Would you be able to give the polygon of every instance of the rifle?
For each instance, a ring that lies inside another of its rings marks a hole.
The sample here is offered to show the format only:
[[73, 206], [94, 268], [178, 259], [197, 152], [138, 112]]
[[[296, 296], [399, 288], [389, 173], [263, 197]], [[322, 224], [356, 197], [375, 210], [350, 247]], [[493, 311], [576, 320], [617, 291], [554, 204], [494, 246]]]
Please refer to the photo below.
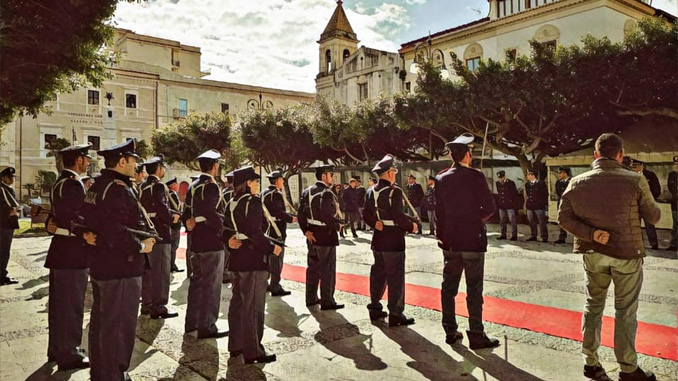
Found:
[[[142, 240], [152, 238], [156, 240], [157, 243], [163, 241], [155, 230], [151, 231], [146, 231], [125, 227], [125, 230], [133, 234]], [[71, 221], [71, 230], [76, 236], [82, 237], [85, 233], [90, 232], [96, 234], [98, 234], [94, 228]]]
[[[278, 245], [282, 247], [286, 247], [285, 243], [281, 241], [266, 234], [263, 234], [265, 238], [266, 238], [273, 243]], [[241, 234], [239, 232], [234, 229], [230, 228], [231, 227], [224, 226], [224, 230], [230, 231], [237, 234]], [[224, 237], [224, 241], [228, 241], [225, 236]]]
[[[410, 221], [417, 224], [418, 230], [419, 231], [421, 231], [422, 225], [422, 224], [421, 220], [414, 216], [411, 216], [407, 214], [404, 214]], [[382, 212], [388, 212], [388, 210], [387, 209], [379, 208], [375, 208], [378, 210]], [[405, 232], [408, 233], [412, 233], [410, 232]]]

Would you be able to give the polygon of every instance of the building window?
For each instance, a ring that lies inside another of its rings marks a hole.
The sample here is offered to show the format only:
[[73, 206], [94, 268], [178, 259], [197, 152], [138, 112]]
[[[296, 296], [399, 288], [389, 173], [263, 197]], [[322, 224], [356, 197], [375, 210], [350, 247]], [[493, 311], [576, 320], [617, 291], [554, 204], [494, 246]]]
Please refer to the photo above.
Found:
[[88, 136], [87, 138], [87, 142], [92, 144], [91, 150], [100, 150], [100, 137], [98, 136]]
[[480, 57], [473, 57], [475, 58], [470, 58], [466, 60], [466, 66], [467, 66], [469, 70], [474, 71], [478, 68], [480, 61]]
[[408, 93], [411, 92], [411, 82], [406, 82], [405, 85], [405, 89]]
[[350, 55], [350, 51], [347, 49], [346, 48], [343, 52], [343, 61], [345, 61]]
[[44, 137], [45, 144], [46, 146], [51, 144], [57, 139], [57, 135], [55, 134], [45, 134]]
[[180, 67], [179, 55], [179, 51], [172, 49], [171, 52], [171, 62], [172, 66], [176, 67]]
[[186, 117], [188, 112], [188, 108], [187, 104], [188, 104], [186, 99], [179, 99], [178, 104], [178, 109], [179, 117]]
[[93, 105], [99, 105], [100, 103], [100, 94], [98, 90], [88, 90], [88, 96], [87, 100], [88, 104]]
[[227, 114], [229, 113], [229, 109], [230, 107], [228, 103], [221, 103], [221, 113]]
[[327, 73], [330, 73], [332, 70], [331, 53], [329, 49], [327, 49], [325, 55], [326, 63], [326, 67]]
[[525, 0], [525, 9], [530, 9], [532, 6], [532, 0]]
[[515, 63], [517, 59], [517, 49], [507, 49], [506, 52], [506, 62], [509, 63]]
[[129, 108], [137, 108], [137, 98], [136, 94], [126, 94], [126, 107]]
[[359, 100], [362, 101], [367, 99], [368, 97], [368, 90], [367, 83], [363, 83], [365, 84], [360, 84], [358, 85], [359, 91]]

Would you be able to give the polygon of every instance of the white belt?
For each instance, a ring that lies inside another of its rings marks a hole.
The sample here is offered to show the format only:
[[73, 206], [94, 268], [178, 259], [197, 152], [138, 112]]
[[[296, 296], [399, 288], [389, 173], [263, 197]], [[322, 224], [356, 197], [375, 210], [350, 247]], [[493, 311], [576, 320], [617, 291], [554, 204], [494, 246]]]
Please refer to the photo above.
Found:
[[236, 239], [239, 240], [247, 240], [250, 238], [246, 235], [241, 233], [236, 233], [235, 236]]
[[327, 226], [324, 222], [317, 220], [311, 219], [307, 219], [308, 224], [318, 226]]
[[67, 236], [72, 236], [74, 237], [75, 235], [71, 233], [70, 232], [68, 229], [62, 228], [56, 228], [54, 235]]
[[382, 224], [385, 226], [396, 226], [395, 222], [392, 220], [381, 220]]
[[147, 216], [152, 218], [155, 217], [156, 217], [157, 213], [147, 213]]
[[195, 222], [198, 223], [207, 221], [207, 219], [205, 217], [201, 216], [197, 217], [195, 217]]

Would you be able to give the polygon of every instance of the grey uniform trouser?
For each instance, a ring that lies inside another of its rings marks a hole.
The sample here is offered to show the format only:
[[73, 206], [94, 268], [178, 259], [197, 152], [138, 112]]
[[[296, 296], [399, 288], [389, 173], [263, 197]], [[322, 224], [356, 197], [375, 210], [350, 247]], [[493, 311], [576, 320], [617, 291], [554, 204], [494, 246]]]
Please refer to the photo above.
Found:
[[370, 289], [371, 303], [366, 307], [370, 310], [382, 311], [381, 299], [388, 284], [388, 308], [391, 316], [402, 316], [404, 309], [405, 281], [405, 251], [392, 252], [380, 251], [373, 251], [375, 262], [371, 267], [370, 278]]
[[170, 253], [171, 257], [170, 264], [172, 266], [176, 266], [176, 253], [179, 247], [180, 243], [181, 232], [180, 229], [172, 229], [171, 232], [171, 246]]
[[266, 287], [268, 271], [249, 271], [247, 272], [231, 272], [233, 296], [230, 303], [228, 317], [230, 329], [228, 347], [229, 352], [242, 350], [245, 360], [252, 360], [265, 354], [264, 348], [261, 344], [264, 330]]
[[335, 304], [334, 295], [336, 279], [336, 247], [323, 247], [310, 244], [308, 246], [309, 250], [307, 259], [308, 263], [306, 274], [306, 304], [313, 303], [318, 300], [317, 294], [318, 286], [320, 282], [321, 306], [330, 306]]
[[447, 335], [453, 334], [458, 328], [455, 312], [455, 298], [457, 294], [462, 273], [465, 272], [467, 298], [466, 296], [467, 307], [469, 314], [469, 329], [471, 332], [482, 333], [484, 330], [482, 320], [484, 264], [485, 252], [454, 252], [443, 250], [444, 258], [444, 264], [443, 281], [441, 289], [442, 313], [443, 311], [442, 325]]
[[84, 304], [87, 287], [89, 269], [50, 269], [49, 278], [49, 291], [48, 310], [49, 332], [48, 357], [52, 358], [59, 364], [65, 365], [82, 360], [83, 356], [77, 351], [82, 341]]
[[151, 268], [145, 271], [142, 278], [142, 312], [147, 312], [154, 315], [161, 315], [168, 312], [167, 305], [169, 299], [171, 248], [171, 244], [155, 244], [149, 256], [149, 260]]
[[548, 232], [546, 211], [543, 209], [535, 210], [531, 210], [527, 209], [527, 215], [528, 219], [531, 230], [530, 238], [537, 238], [537, 228], [538, 224], [541, 231], [541, 236], [542, 240], [547, 241], [548, 239]]
[[190, 332], [196, 330], [198, 331], [198, 336], [206, 336], [217, 332], [216, 322], [218, 318], [221, 299], [221, 292], [223, 271], [224, 251], [220, 250], [218, 251], [202, 252], [199, 253], [193, 252], [191, 257], [192, 269], [188, 292], [185, 331]]
[[93, 300], [89, 336], [89, 352], [92, 381], [107, 380], [124, 380], [124, 374], [129, 367], [134, 347], [140, 294], [141, 294], [141, 276], [123, 279], [105, 280], [91, 279], [93, 290]]
[[222, 281], [226, 281], [231, 280], [231, 277], [230, 272], [228, 269], [229, 260], [230, 256], [230, 252], [227, 247], [226, 249], [225, 247], [224, 254], [223, 273], [222, 277]]
[[270, 283], [270, 291], [274, 292], [282, 290], [282, 286], [280, 285], [281, 277], [281, 273], [283, 268], [284, 254], [284, 246], [283, 250], [279, 256], [273, 255], [269, 256], [269, 261]]
[[637, 355], [635, 351], [635, 338], [637, 326], [636, 316], [638, 305], [638, 300], [643, 280], [642, 258], [632, 259], [619, 259], [597, 253], [584, 254], [584, 268], [586, 272], [586, 305], [583, 317], [582, 329], [583, 333], [582, 350], [587, 365], [594, 366], [600, 364], [597, 352], [600, 345], [602, 318], [606, 302], [607, 293], [611, 280], [614, 284], [615, 306], [614, 351], [622, 372], [633, 372], [637, 367]]
[[192, 238], [192, 234], [188, 232], [187, 237], [187, 246], [185, 255], [185, 259], [187, 271], [187, 276], [189, 279], [192, 273], [192, 268], [190, 259], [192, 254], [191, 250]]
[[0, 229], [0, 278], [4, 278], [8, 276], [7, 268], [10, 256], [11, 246], [12, 241], [14, 233], [14, 229], [6, 229], [2, 228], [4, 229]]

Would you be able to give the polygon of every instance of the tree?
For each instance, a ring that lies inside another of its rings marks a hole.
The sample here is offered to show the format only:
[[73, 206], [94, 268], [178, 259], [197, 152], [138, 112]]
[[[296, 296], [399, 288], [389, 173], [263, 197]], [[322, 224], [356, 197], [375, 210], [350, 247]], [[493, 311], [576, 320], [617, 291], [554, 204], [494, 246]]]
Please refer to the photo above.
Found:
[[49, 157], [55, 157], [55, 161], [57, 172], [60, 173], [63, 169], [63, 162], [61, 156], [58, 154], [60, 150], [67, 147], [71, 145], [70, 141], [64, 138], [57, 138], [45, 144], [45, 149], [49, 150], [46, 156]]
[[199, 114], [192, 114], [178, 123], [154, 131], [151, 140], [154, 154], [162, 153], [169, 164], [178, 162], [193, 170], [199, 170], [196, 159], [200, 154], [209, 149], [214, 149], [220, 152], [225, 159], [232, 162], [238, 160], [230, 150], [232, 144], [231, 132], [232, 122], [229, 116], [223, 113], [208, 113], [203, 115]]
[[143, 159], [145, 159], [152, 155], [152, 151], [151, 148], [146, 141], [142, 139], [136, 142], [136, 153]]
[[106, 66], [113, 60], [102, 47], [113, 37], [113, 27], [106, 22], [113, 16], [117, 0], [79, 1], [81, 0], [41, 1], [5, 0], [0, 5], [0, 96], [0, 127], [11, 121], [18, 112], [34, 115], [47, 110], [42, 106], [58, 93], [72, 91], [87, 83], [97, 87], [110, 76]]
[[56, 173], [49, 171], [39, 170], [35, 178], [35, 184], [37, 188], [40, 192], [39, 196], [48, 195], [50, 192], [52, 187], [56, 181], [57, 177]]

